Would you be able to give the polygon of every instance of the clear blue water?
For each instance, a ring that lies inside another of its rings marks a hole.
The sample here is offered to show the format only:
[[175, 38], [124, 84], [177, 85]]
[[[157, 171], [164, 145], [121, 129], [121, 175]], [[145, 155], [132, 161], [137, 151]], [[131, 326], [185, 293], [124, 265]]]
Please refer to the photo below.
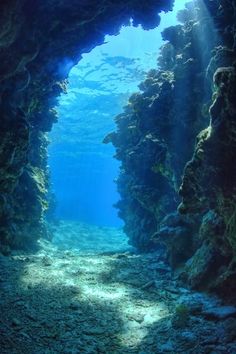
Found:
[[56, 196], [57, 202], [56, 216], [61, 219], [68, 220], [77, 220], [95, 225], [121, 227], [123, 222], [117, 217], [117, 211], [113, 206], [119, 199], [114, 180], [116, 179], [119, 173], [119, 163], [113, 156], [115, 152], [113, 147], [102, 143], [105, 136], [115, 129], [114, 117], [121, 112], [129, 97], [132, 93], [138, 91], [138, 85], [145, 77], [146, 72], [157, 67], [157, 60], [159, 48], [163, 44], [161, 33], [163, 29], [177, 23], [176, 16], [177, 11], [184, 7], [185, 1], [178, 0], [175, 5], [174, 12], [163, 14], [160, 26], [154, 30], [144, 31], [141, 27], [135, 28], [131, 25], [127, 27], [122, 27], [119, 36], [106, 36], [104, 44], [95, 48], [91, 52], [84, 54], [82, 60], [71, 69], [69, 76], [68, 93], [60, 96], [57, 109], [59, 120], [50, 134], [49, 161], [53, 190]]

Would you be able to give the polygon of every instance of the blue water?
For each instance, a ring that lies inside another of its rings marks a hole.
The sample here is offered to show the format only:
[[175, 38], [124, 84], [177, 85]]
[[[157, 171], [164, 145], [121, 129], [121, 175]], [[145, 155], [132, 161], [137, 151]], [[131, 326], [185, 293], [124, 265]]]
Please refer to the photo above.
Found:
[[122, 222], [117, 215], [117, 210], [112, 206], [120, 199], [114, 181], [119, 173], [119, 163], [113, 156], [115, 152], [113, 147], [102, 143], [105, 136], [110, 132], [115, 130], [114, 117], [121, 112], [129, 97], [133, 92], [137, 92], [139, 83], [144, 79], [147, 71], [157, 67], [157, 60], [159, 48], [163, 44], [161, 33], [163, 29], [177, 23], [176, 12], [184, 6], [185, 1], [178, 0], [175, 5], [174, 12], [163, 14], [160, 26], [153, 30], [145, 31], [140, 27], [136, 28], [132, 27], [132, 20], [130, 26], [121, 28], [120, 34], [116, 36], [106, 36], [104, 44], [95, 48], [91, 52], [84, 54], [81, 61], [70, 70], [67, 93], [59, 97], [57, 109], [59, 120], [50, 134], [49, 161], [52, 185], [57, 201], [56, 216], [61, 219], [70, 220], [76, 220], [102, 226], [113, 226], [118, 227], [122, 226]]

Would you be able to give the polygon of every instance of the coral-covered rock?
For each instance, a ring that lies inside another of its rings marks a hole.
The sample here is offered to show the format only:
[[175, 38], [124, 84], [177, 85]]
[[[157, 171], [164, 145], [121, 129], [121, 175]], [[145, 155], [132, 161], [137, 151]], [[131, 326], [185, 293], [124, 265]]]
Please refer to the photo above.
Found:
[[159, 231], [155, 233], [152, 237], [155, 242], [165, 245], [167, 249], [167, 253], [170, 265], [174, 268], [182, 264], [193, 255], [194, 251], [197, 247], [195, 238], [198, 230], [196, 226], [197, 224], [195, 217], [183, 216], [177, 213], [173, 213], [166, 216], [160, 224]]
[[[184, 240], [191, 245], [193, 237], [191, 231], [187, 239], [185, 228], [172, 230], [161, 225], [162, 220], [167, 214], [175, 211], [179, 200], [178, 191], [181, 181], [182, 173], [186, 162], [190, 159], [194, 149], [196, 135], [207, 123], [209, 116], [203, 112], [202, 106], [210, 96], [210, 88], [204, 78], [204, 63], [208, 61], [209, 53], [199, 53], [198, 48], [198, 43], [200, 27], [198, 19], [191, 10], [186, 8], [186, 20], [183, 25], [173, 26], [163, 31], [163, 38], [168, 41], [162, 48], [160, 57], [158, 58], [159, 70], [150, 70], [145, 81], [140, 84], [140, 92], [131, 96], [129, 102], [123, 113], [116, 118], [117, 130], [106, 138], [107, 142], [111, 141], [116, 148], [116, 156], [122, 163], [121, 175], [118, 180], [118, 188], [121, 195], [121, 201], [117, 205], [120, 210], [120, 216], [125, 220], [125, 230], [130, 238], [130, 242], [142, 250], [148, 247], [154, 247], [152, 238], [154, 234], [160, 236], [168, 234], [176, 233], [173, 241], [179, 240], [180, 248], [185, 250], [180, 257], [181, 251], [170, 251], [171, 247], [168, 240], [169, 255], [174, 265], [187, 259], [186, 248], [190, 249], [188, 255], [191, 255], [192, 247], [187, 247]], [[135, 234], [133, 224], [135, 218]]]
[[[117, 149], [117, 156], [122, 162], [122, 173], [118, 180], [121, 200], [118, 204], [121, 216], [125, 222], [125, 229], [132, 244], [143, 250], [149, 244], [153, 247], [152, 241], [165, 243], [170, 262], [174, 268], [186, 262], [182, 275], [194, 287], [213, 289], [224, 295], [235, 289], [233, 278], [235, 274], [236, 236], [236, 171], [235, 167], [236, 147], [236, 128], [235, 124], [236, 106], [236, 73], [235, 31], [236, 9], [233, 2], [205, 0], [205, 5], [201, 2], [189, 3], [179, 15], [181, 25], [171, 27], [163, 31], [163, 38], [168, 41], [162, 48], [158, 61], [159, 69], [151, 71], [144, 82], [140, 86], [141, 92], [132, 96], [124, 114], [117, 118], [117, 132], [109, 137]], [[168, 222], [174, 218], [164, 217], [170, 212], [172, 216], [178, 202], [178, 187], [182, 202], [178, 208], [180, 214], [185, 214], [187, 219], [192, 219], [194, 227]], [[143, 231], [143, 225], [148, 225]], [[135, 233], [133, 227], [135, 219]]]
[[[187, 166], [185, 172], [180, 192], [183, 198], [183, 202], [179, 209], [181, 212], [198, 212], [201, 210], [208, 213], [204, 215], [200, 231], [200, 235], [203, 240], [208, 240], [218, 251], [221, 256], [230, 259], [236, 255], [236, 214], [235, 210], [236, 200], [236, 187], [235, 183], [236, 179], [235, 158], [236, 154], [235, 115], [236, 111], [235, 100], [235, 95], [236, 75], [234, 67], [218, 68], [213, 78], [216, 86], [215, 99], [210, 109], [211, 119], [211, 123], [208, 129], [200, 134], [193, 158]], [[202, 255], [197, 258], [203, 258], [206, 257]], [[217, 264], [215, 264], [215, 271], [217, 268]]]
[[202, 245], [190, 259], [186, 262], [185, 269], [186, 275], [186, 279], [190, 285], [194, 288], [203, 288], [209, 284], [211, 280], [217, 273], [217, 269], [222, 263], [222, 257], [220, 256], [220, 252], [209, 244], [203, 243]]

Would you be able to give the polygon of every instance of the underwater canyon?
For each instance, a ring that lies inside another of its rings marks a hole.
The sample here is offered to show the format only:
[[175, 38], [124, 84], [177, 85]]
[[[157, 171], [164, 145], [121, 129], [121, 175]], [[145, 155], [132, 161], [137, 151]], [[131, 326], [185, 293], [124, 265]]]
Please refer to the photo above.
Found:
[[[83, 80], [75, 78], [69, 88], [70, 73], [79, 69], [84, 54], [103, 44], [107, 35], [117, 36], [123, 26], [141, 27], [146, 31], [158, 28], [166, 13], [173, 11], [174, 0], [116, 0], [56, 0], [1, 0], [0, 5], [0, 290], [0, 353], [104, 353], [108, 354], [211, 353], [236, 354], [236, 65], [236, 2], [232, 0], [195, 0], [186, 3], [176, 0], [183, 7], [177, 14], [178, 22], [162, 30], [162, 46], [156, 53], [156, 65], [144, 72], [130, 66], [134, 62], [117, 57], [118, 66], [127, 70], [131, 82], [139, 82], [136, 92], [113, 92], [111, 87], [100, 86], [104, 98], [95, 99], [92, 107], [88, 106], [88, 98], [96, 88], [87, 78], [92, 68], [88, 65]], [[58, 108], [58, 103], [70, 89], [79, 105]], [[55, 213], [56, 198], [52, 186], [52, 178], [57, 184], [58, 197], [62, 201], [59, 218]], [[106, 224], [103, 212], [117, 198], [116, 207], [120, 220], [112, 211]], [[92, 186], [88, 176], [96, 169], [104, 169], [104, 174], [94, 174], [97, 182]], [[92, 219], [83, 214], [82, 199], [87, 201], [87, 210], [94, 213]], [[76, 221], [64, 220], [72, 203]], [[116, 64], [104, 55], [100, 66]], [[117, 192], [111, 191], [109, 182], [116, 177]], [[115, 159], [108, 168], [107, 152], [115, 154]], [[92, 115], [100, 109], [100, 121], [92, 121]], [[80, 86], [81, 90], [90, 87], [89, 95], [76, 90]], [[73, 200], [79, 185], [82, 192]], [[106, 129], [99, 126], [104, 119]], [[77, 168], [78, 156], [83, 157]], [[66, 119], [62, 127], [61, 114]]]

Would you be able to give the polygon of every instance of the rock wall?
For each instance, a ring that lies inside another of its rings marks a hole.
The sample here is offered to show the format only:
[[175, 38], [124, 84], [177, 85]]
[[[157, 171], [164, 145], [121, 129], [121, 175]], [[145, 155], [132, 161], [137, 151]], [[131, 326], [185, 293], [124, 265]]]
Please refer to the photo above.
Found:
[[191, 213], [200, 215], [200, 227], [198, 235], [199, 247], [193, 256], [186, 264], [184, 271], [184, 278], [194, 287], [205, 287], [218, 292], [222, 295], [233, 298], [235, 293], [235, 284], [236, 266], [235, 262], [236, 250], [236, 216], [235, 212], [236, 182], [235, 158], [236, 154], [235, 126], [236, 78], [236, 50], [235, 43], [236, 33], [235, 29], [236, 11], [235, 2], [217, 1], [214, 8], [211, 2], [207, 2], [209, 12], [212, 16], [214, 28], [217, 35], [214, 49], [206, 71], [207, 78], [212, 82], [212, 102], [209, 110], [210, 120], [208, 127], [198, 135], [192, 159], [186, 165], [180, 190], [182, 201], [179, 207], [179, 211], [185, 214]]
[[10, 0], [0, 2], [0, 58], [1, 62], [0, 75], [0, 120], [1, 124], [0, 141], [0, 248], [2, 252], [8, 253], [12, 247], [26, 247], [30, 248], [41, 235], [46, 235], [46, 230], [44, 224], [44, 215], [48, 205], [47, 197], [48, 181], [48, 174], [46, 157], [47, 141], [46, 134], [57, 119], [54, 109], [56, 98], [65, 88], [65, 80], [71, 67], [80, 59], [81, 54], [88, 51], [98, 44], [102, 43], [106, 34], [114, 34], [118, 32], [120, 26], [128, 21], [132, 17], [135, 25], [141, 24], [146, 28], [151, 28], [157, 26], [159, 22], [159, 16], [154, 14], [163, 10], [167, 11], [171, 9], [173, 1], [149, 0], [143, 4], [138, 0], [127, 1], [121, 0], [114, 2], [89, 0], [55, 1]]
[[178, 270], [179, 278], [190, 283], [193, 287], [214, 289], [224, 294], [234, 290], [236, 242], [236, 215], [235, 202], [236, 194], [235, 155], [235, 104], [236, 100], [235, 83], [235, 30], [236, 8], [234, 2], [205, 0], [187, 4], [185, 9], [177, 15], [182, 24], [164, 30], [163, 39], [168, 41], [162, 48], [158, 61], [159, 68], [148, 73], [147, 80], [140, 84], [140, 92], [131, 96], [128, 104], [121, 115], [116, 118], [117, 131], [109, 135], [105, 141], [113, 143], [116, 148], [118, 158], [123, 163], [117, 185], [122, 198], [117, 206], [121, 216], [125, 222], [125, 230], [130, 239], [130, 243], [142, 250], [165, 245], [170, 263], [174, 269]]

